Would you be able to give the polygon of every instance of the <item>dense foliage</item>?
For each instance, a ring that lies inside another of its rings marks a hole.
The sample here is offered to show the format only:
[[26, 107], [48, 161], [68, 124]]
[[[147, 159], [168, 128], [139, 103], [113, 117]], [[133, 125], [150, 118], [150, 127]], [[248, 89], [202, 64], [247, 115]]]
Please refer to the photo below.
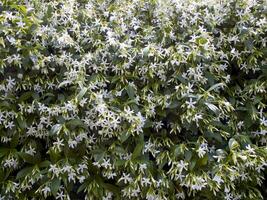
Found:
[[29, 1], [1, 0], [0, 7], [0, 199], [60, 199], [145, 199], [149, 200], [194, 199], [224, 199], [228, 200], [249, 199], [261, 199], [265, 196], [263, 183], [267, 164], [267, 128], [266, 99], [267, 73], [266, 20], [267, 8], [264, 0], [93, 0], [33, 0]]

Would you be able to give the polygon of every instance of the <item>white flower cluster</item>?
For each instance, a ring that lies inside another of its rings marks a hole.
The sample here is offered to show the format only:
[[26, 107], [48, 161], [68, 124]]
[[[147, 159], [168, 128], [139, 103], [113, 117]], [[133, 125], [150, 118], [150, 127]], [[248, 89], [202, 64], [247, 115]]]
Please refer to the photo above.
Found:
[[85, 199], [145, 199], [149, 200], [176, 199], [262, 199], [265, 194], [263, 184], [267, 158], [266, 71], [266, 5], [263, 0], [136, 0], [129, 1], [119, 0], [62, 0], [0, 1], [0, 199]]

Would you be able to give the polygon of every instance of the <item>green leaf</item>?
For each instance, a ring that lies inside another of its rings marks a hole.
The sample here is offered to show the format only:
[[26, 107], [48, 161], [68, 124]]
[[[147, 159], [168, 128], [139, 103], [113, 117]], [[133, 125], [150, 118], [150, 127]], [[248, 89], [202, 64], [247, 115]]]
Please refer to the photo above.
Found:
[[179, 101], [175, 100], [171, 102], [168, 106], [168, 108], [172, 109], [175, 108], [179, 107], [181, 104]]
[[5, 175], [7, 174], [4, 173], [4, 169], [0, 169], [0, 182], [1, 182], [5, 179]]
[[48, 5], [46, 16], [48, 18], [52, 17], [53, 11], [53, 9], [51, 5]]
[[5, 147], [1, 148], [0, 149], [0, 158], [5, 156], [9, 154], [10, 150], [9, 148], [3, 148]]
[[51, 131], [50, 131], [52, 135], [56, 135], [54, 134], [58, 135], [62, 128], [62, 124], [58, 124], [54, 125], [51, 129]]
[[51, 188], [51, 191], [54, 196], [55, 198], [56, 196], [56, 195], [59, 189], [61, 184], [61, 180], [58, 178], [56, 178], [52, 180], [50, 188]]
[[16, 178], [17, 180], [23, 178], [32, 172], [34, 168], [34, 166], [30, 166], [32, 167], [28, 167], [24, 168], [18, 172]]
[[17, 153], [26, 163], [35, 164], [39, 161], [38, 160], [37, 157], [35, 157], [29, 154], [23, 152], [19, 152]]
[[196, 157], [194, 157], [190, 160], [189, 165], [189, 169], [192, 170], [195, 168], [197, 161]]
[[10, 146], [11, 148], [15, 148], [18, 144], [20, 139], [18, 132], [14, 134], [11, 141], [10, 142]]
[[54, 162], [58, 161], [61, 157], [61, 155], [57, 153], [51, 148], [48, 150], [48, 154], [50, 155], [50, 159], [53, 163]]
[[126, 89], [127, 93], [129, 97], [129, 98], [133, 100], [135, 96], [135, 91], [133, 87], [129, 85], [126, 87]]
[[252, 50], [254, 46], [253, 41], [252, 39], [249, 39], [244, 42], [245, 46], [248, 50]]
[[82, 89], [79, 93], [76, 98], [77, 98], [78, 101], [80, 101], [86, 93], [88, 89], [89, 88], [82, 88]]
[[27, 8], [25, 6], [21, 5], [11, 5], [11, 7], [17, 10], [23, 14], [24, 15], [28, 14], [27, 13]]
[[11, 105], [10, 104], [8, 101], [1, 101], [0, 104], [0, 108], [5, 108], [9, 109]]
[[61, 82], [58, 86], [58, 88], [65, 86], [71, 83], [69, 80], [68, 80]]
[[215, 139], [217, 142], [222, 143], [223, 141], [221, 134], [216, 132], [210, 132], [208, 131], [204, 133], [205, 137], [211, 139]]
[[208, 161], [208, 154], [205, 154], [205, 156], [197, 161], [197, 166], [203, 166], [207, 165]]
[[88, 185], [88, 181], [85, 182], [78, 188], [77, 193], [79, 193], [83, 191]]
[[114, 164], [116, 167], [120, 167], [124, 165], [125, 164], [125, 160], [121, 160], [119, 159], [117, 160], [116, 160]]
[[134, 150], [131, 158], [134, 159], [138, 158], [141, 154], [144, 146], [144, 141], [140, 139], [139, 138], [137, 145]]
[[192, 152], [189, 150], [185, 152], [185, 159], [186, 161], [190, 161], [192, 157]]
[[112, 77], [111, 82], [112, 83], [114, 83], [118, 81], [119, 79], [120, 81], [121, 76], [116, 75]]
[[123, 131], [119, 136], [119, 140], [123, 143], [124, 142], [128, 139], [131, 134], [129, 132], [125, 131]]
[[173, 152], [175, 157], [180, 156], [178, 155], [183, 155], [185, 151], [185, 147], [186, 148], [184, 144], [180, 144], [176, 146], [175, 147]]
[[237, 156], [235, 152], [231, 152], [233, 153], [228, 156], [233, 156], [231, 158], [234, 164], [238, 163], [237, 162]]
[[80, 127], [85, 129], [89, 129], [88, 128], [81, 119], [73, 119], [71, 120], [67, 122], [66, 121], [66, 126], [70, 127], [71, 129], [75, 129], [76, 127]]
[[20, 96], [19, 101], [19, 102], [23, 102], [27, 100], [33, 96], [33, 92], [31, 91], [27, 91], [29, 92], [25, 92]]
[[201, 37], [196, 39], [197, 44], [202, 45], [206, 44], [208, 41], [206, 38]]
[[238, 148], [239, 146], [238, 142], [233, 138], [231, 138], [228, 143], [229, 148], [230, 150], [234, 150]]
[[145, 121], [144, 129], [145, 128], [149, 128], [153, 126], [153, 122], [148, 119]]
[[57, 98], [60, 102], [64, 102], [66, 98], [65, 97], [63, 94], [58, 94]]
[[217, 88], [225, 86], [225, 84], [223, 83], [218, 83], [210, 87], [207, 91], [208, 92], [209, 92]]
[[19, 126], [22, 130], [26, 129], [27, 128], [27, 124], [25, 119], [24, 119], [22, 115], [19, 114], [16, 119]]
[[46, 160], [44, 161], [38, 164], [40, 165], [37, 165], [41, 168], [45, 168], [49, 166], [51, 163], [50, 161]]
[[216, 152], [216, 154], [224, 157], [226, 154], [226, 152], [222, 149], [217, 149]]
[[1, 36], [0, 38], [0, 46], [1, 44], [4, 49], [5, 47], [5, 43], [3, 38]]
[[218, 113], [219, 109], [218, 107], [213, 104], [209, 103], [205, 103], [209, 109], [213, 111], [214, 113]]
[[109, 191], [117, 195], [117, 197], [120, 193], [120, 189], [116, 186], [112, 184], [107, 183], [103, 183], [103, 187]]
[[146, 57], [148, 56], [150, 49], [150, 47], [148, 46], [144, 48], [143, 51], [143, 56]]

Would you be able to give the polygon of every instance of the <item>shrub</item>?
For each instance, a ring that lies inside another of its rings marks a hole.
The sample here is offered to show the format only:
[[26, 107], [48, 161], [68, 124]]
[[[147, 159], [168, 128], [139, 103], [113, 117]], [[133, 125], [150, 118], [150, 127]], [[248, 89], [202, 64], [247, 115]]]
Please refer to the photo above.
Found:
[[263, 199], [264, 193], [263, 183], [267, 157], [266, 139], [267, 127], [266, 104], [266, 80], [267, 76], [266, 59], [266, 5], [264, 1], [248, 0], [184, 0], [135, 0], [131, 1], [115, 0], [51, 0], [34, 0], [26, 2], [15, 0], [1, 0], [0, 5], [0, 172], [0, 199], [146, 199], [150, 200], [163, 199]]

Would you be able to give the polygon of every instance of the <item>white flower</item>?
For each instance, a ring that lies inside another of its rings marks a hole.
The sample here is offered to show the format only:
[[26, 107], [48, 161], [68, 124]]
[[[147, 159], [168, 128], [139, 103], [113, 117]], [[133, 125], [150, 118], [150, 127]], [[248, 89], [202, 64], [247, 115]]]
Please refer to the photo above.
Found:
[[2, 111], [0, 111], [0, 124], [6, 120], [4, 119], [5, 117]]
[[50, 191], [51, 193], [51, 191], [50, 187], [46, 186], [41, 190], [44, 194], [45, 199]]
[[78, 167], [77, 172], [79, 173], [83, 173], [84, 169], [88, 169], [88, 168], [86, 164], [79, 164]]
[[231, 193], [227, 193], [225, 196], [225, 200], [232, 200], [233, 198], [232, 194]]
[[241, 129], [244, 125], [244, 121], [241, 121], [237, 123], [238, 130], [239, 129]]
[[25, 23], [21, 21], [20, 21], [15, 24], [17, 24], [19, 28], [23, 28], [25, 25]]
[[140, 192], [139, 186], [137, 189], [133, 189], [132, 192], [131, 196], [135, 197], [139, 197], [138, 196]]
[[259, 174], [263, 169], [264, 171], [265, 167], [266, 165], [267, 167], [267, 163], [265, 161], [264, 163], [257, 166], [256, 169]]
[[15, 87], [16, 83], [15, 79], [12, 79], [9, 75], [9, 77], [10, 78], [6, 79], [7, 83], [7, 88], [13, 88], [14, 85]]
[[[6, 12], [5, 14], [5, 18], [11, 20], [15, 18], [17, 16], [14, 16], [12, 12]], [[0, 3], [0, 5], [1, 5], [1, 4]]]
[[58, 168], [56, 166], [56, 165], [51, 164], [49, 170], [47, 171], [51, 171], [53, 174]]
[[68, 165], [65, 165], [62, 169], [63, 173], [64, 172], [70, 173], [72, 170], [72, 166]]
[[194, 34], [190, 37], [192, 38], [188, 41], [192, 42], [196, 42], [196, 39], [199, 37]]
[[248, 153], [252, 154], [256, 154], [255, 153], [254, 147], [253, 149], [250, 144], [246, 146], [246, 151], [247, 149]]
[[191, 185], [192, 190], [201, 190], [201, 189], [206, 187], [207, 183], [206, 180], [201, 177], [196, 177], [195, 182], [195, 184]]
[[247, 177], [248, 173], [246, 173], [242, 172], [240, 175], [242, 181], [247, 179]]
[[68, 180], [69, 182], [72, 181], [75, 183], [76, 182], [75, 179], [76, 173], [72, 171], [68, 173]]
[[107, 177], [108, 179], [112, 179], [118, 175], [114, 172], [112, 172], [108, 174]]
[[15, 125], [13, 121], [9, 121], [9, 123], [8, 121], [6, 125], [5, 123], [5, 128], [12, 129], [14, 126], [15, 128]]
[[236, 50], [234, 47], [231, 51], [232, 57], [231, 61], [232, 60], [235, 58], [239, 58], [241, 54], [237, 51], [239, 50]]
[[97, 161], [96, 161], [92, 163], [93, 165], [98, 167], [99, 169], [101, 166], [101, 164]]
[[79, 181], [79, 183], [83, 183], [85, 179], [85, 176], [79, 176], [77, 177]]
[[145, 187], [152, 184], [149, 178], [144, 178], [146, 177], [142, 178], [141, 182], [141, 186], [145, 186]]
[[32, 124], [29, 128], [26, 129], [28, 129], [26, 133], [28, 137], [29, 136], [33, 136], [36, 132], [37, 134], [36, 128], [36, 126], [35, 128]]
[[105, 103], [103, 102], [99, 102], [101, 103], [98, 103], [95, 109], [101, 114], [105, 114], [104, 113], [107, 109], [107, 107]]
[[185, 195], [183, 191], [182, 192], [178, 192], [175, 196], [176, 196], [176, 199], [185, 199]]
[[75, 148], [77, 145], [78, 144], [77, 141], [70, 139], [69, 138], [68, 145], [70, 148]]
[[177, 169], [178, 167], [180, 174], [183, 170], [187, 170], [188, 169], [188, 165], [190, 164], [187, 163], [183, 161], [185, 160], [180, 160], [177, 164]]
[[56, 199], [65, 200], [63, 199], [67, 196], [65, 195], [64, 195], [63, 191], [59, 192], [58, 192], [56, 196]]
[[112, 164], [111, 166], [110, 159], [103, 159], [103, 161], [101, 165], [102, 166], [107, 169], [107, 168], [111, 168]]
[[122, 177], [118, 180], [118, 182], [123, 181], [125, 185], [126, 184], [132, 182], [133, 179], [130, 177], [130, 174], [123, 173]]
[[135, 123], [136, 121], [136, 125], [137, 125], [135, 130], [138, 134], [143, 132], [143, 127], [145, 124], [145, 118], [140, 114], [142, 113], [138, 112], [136, 118]]
[[206, 143], [202, 143], [198, 149], [197, 150], [198, 156], [201, 158], [206, 154], [208, 150], [207, 145]]
[[79, 103], [80, 106], [83, 107], [84, 107], [84, 106], [87, 102], [88, 98], [82, 98], [80, 102]]
[[7, 159], [4, 161], [4, 165], [3, 166], [7, 168], [16, 168], [18, 166], [18, 162], [16, 158], [15, 160], [13, 157], [9, 159]]
[[108, 193], [106, 197], [103, 197], [103, 200], [111, 200], [112, 198], [113, 193], [109, 192]]
[[260, 119], [260, 124], [267, 127], [267, 119], [264, 117]]
[[199, 126], [198, 121], [201, 119], [203, 119], [203, 117], [201, 113], [197, 113], [194, 117], [193, 120], [196, 121], [197, 126]]
[[158, 122], [154, 122], [154, 128], [155, 128], [157, 132], [161, 129], [164, 124], [160, 121]]
[[146, 200], [158, 200], [159, 198], [159, 196], [154, 194], [149, 194], [149, 192], [146, 196]]
[[185, 176], [186, 175], [181, 174], [183, 173], [179, 173], [175, 175], [175, 179], [178, 180], [183, 181], [183, 180]]
[[124, 90], [119, 90], [121, 91], [116, 91], [115, 96], [117, 96], [117, 97], [122, 95], [122, 91]]
[[27, 150], [24, 152], [33, 156], [36, 152], [34, 147], [33, 149], [31, 145], [30, 145], [28, 150]]
[[222, 177], [217, 175], [215, 176], [214, 177], [212, 180], [219, 184], [224, 183], [223, 179], [221, 178]]
[[128, 106], [124, 108], [124, 112], [125, 116], [129, 121], [130, 122], [134, 121], [133, 120], [133, 118], [132, 118], [134, 113], [130, 108], [129, 106]]
[[144, 164], [139, 164], [139, 168], [142, 173], [143, 173], [146, 168], [147, 170], [147, 164], [143, 163]]
[[60, 150], [61, 146], [63, 147], [64, 146], [63, 141], [63, 139], [60, 139], [58, 137], [56, 142], [52, 142], [54, 143], [52, 144], [56, 146], [56, 149]]
[[193, 102], [191, 97], [189, 101], [186, 101], [186, 102], [188, 109], [192, 108], [193, 109], [196, 107], [194, 106], [196, 103], [197, 102]]

